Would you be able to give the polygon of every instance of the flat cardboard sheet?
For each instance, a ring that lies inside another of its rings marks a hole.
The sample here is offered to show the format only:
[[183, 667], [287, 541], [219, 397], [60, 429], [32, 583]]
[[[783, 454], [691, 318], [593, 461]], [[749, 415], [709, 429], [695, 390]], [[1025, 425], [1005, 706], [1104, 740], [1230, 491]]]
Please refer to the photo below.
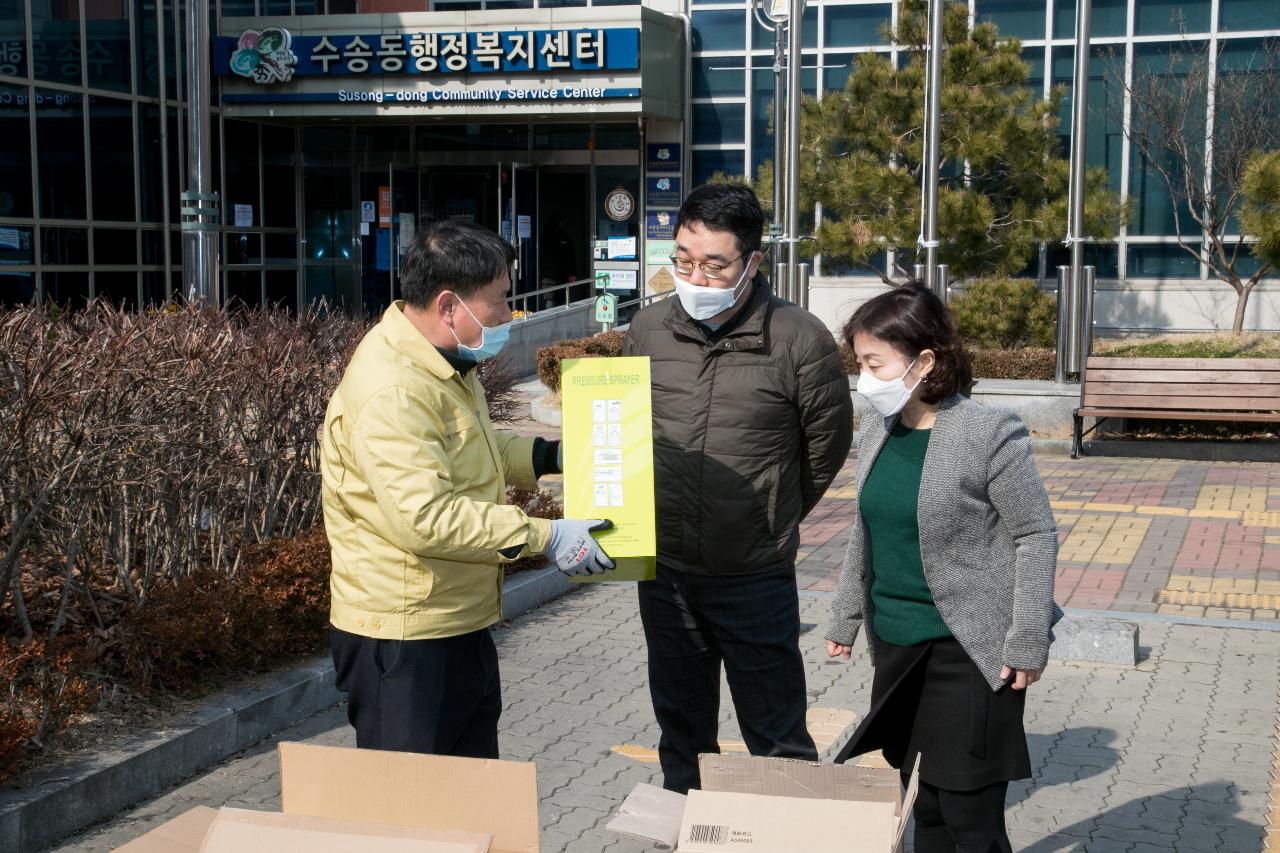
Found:
[[217, 814], [204, 839], [200, 853], [487, 853], [493, 838], [487, 834], [399, 826], [237, 809], [223, 808]]
[[116, 849], [116, 853], [198, 853], [206, 833], [218, 814], [217, 810], [202, 806], [197, 806], [130, 842]]
[[577, 582], [626, 581], [646, 580], [655, 577], [656, 557], [650, 368], [648, 357], [566, 359], [561, 364], [561, 396], [565, 517], [583, 519], [609, 519], [615, 527], [596, 536], [618, 567], [602, 574], [572, 578]]
[[612, 821], [607, 825], [607, 829], [644, 840], [655, 841], [667, 847], [674, 848], [677, 842], [687, 798], [681, 794], [640, 782], [626, 798]]
[[538, 797], [534, 764], [525, 762], [474, 759], [287, 743], [280, 743], [282, 806], [283, 813], [416, 827], [459, 830], [491, 834], [494, 853], [539, 853]]
[[679, 853], [720, 853], [725, 850], [748, 851], [755, 853], [891, 853], [897, 826], [896, 805], [891, 803], [790, 797], [692, 790], [689, 795], [682, 822], [678, 845]]
[[699, 757], [699, 770], [703, 790], [711, 791], [805, 798], [890, 802], [897, 808], [902, 796], [900, 776], [897, 770], [861, 767], [851, 764], [838, 765], [779, 758], [765, 759], [743, 754], [704, 754]]

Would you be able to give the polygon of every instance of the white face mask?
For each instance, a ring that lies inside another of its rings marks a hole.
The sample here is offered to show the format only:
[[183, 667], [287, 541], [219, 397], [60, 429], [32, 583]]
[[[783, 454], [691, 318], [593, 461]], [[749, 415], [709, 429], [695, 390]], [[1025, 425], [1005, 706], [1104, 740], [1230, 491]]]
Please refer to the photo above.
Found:
[[673, 272], [677, 295], [682, 306], [692, 319], [703, 321], [708, 320], [730, 309], [737, 301], [739, 294], [739, 288], [745, 281], [750, 265], [749, 263], [733, 287], [725, 289], [694, 285]]
[[902, 376], [892, 380], [882, 380], [872, 375], [869, 370], [864, 369], [860, 374], [856, 389], [882, 416], [887, 417], [898, 414], [906, 405], [915, 390], [923, 380], [923, 375], [912, 388], [907, 387], [904, 380], [917, 361], [913, 360]]

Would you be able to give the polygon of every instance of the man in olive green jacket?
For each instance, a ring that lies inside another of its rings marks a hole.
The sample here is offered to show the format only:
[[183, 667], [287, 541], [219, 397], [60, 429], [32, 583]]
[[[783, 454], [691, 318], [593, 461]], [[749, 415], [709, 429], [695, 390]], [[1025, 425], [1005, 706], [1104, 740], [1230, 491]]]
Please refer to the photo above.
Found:
[[425, 227], [411, 243], [400, 270], [404, 301], [395, 303], [361, 342], [328, 406], [322, 438], [321, 468], [325, 523], [331, 547], [331, 645], [338, 687], [349, 693], [348, 713], [360, 747], [496, 758], [501, 699], [497, 652], [488, 628], [501, 619], [502, 562], [545, 552], [565, 574], [593, 573], [614, 567], [589, 533], [608, 522], [537, 519], [504, 502], [508, 484], [533, 489], [540, 474], [559, 471], [559, 442], [494, 431], [475, 366], [502, 348], [512, 317], [507, 304], [513, 248], [491, 232], [458, 219]]

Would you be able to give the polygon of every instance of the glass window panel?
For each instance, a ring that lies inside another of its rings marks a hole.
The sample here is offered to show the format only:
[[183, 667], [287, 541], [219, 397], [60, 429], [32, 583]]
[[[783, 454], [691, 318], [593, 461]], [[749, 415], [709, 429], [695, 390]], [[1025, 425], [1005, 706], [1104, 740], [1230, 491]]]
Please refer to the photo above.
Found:
[[835, 6], [829, 5], [825, 7], [824, 32], [824, 46], [829, 47], [843, 46], [854, 47], [887, 43], [886, 30], [890, 23], [892, 7], [888, 5], [850, 6]]
[[[1130, 193], [1136, 206], [1132, 233], [1144, 235], [1176, 235], [1175, 212], [1167, 184], [1160, 170], [1148, 164], [1135, 149], [1131, 158]], [[1188, 65], [1187, 56], [1203, 49], [1203, 42], [1181, 44], [1142, 44], [1134, 47], [1134, 79], [1139, 75], [1152, 75], [1172, 86], [1180, 85]], [[1190, 119], [1190, 126], [1181, 130], [1192, 148], [1204, 146], [1204, 113]], [[1180, 203], [1176, 218], [1184, 238], [1197, 236], [1192, 234], [1193, 224], [1185, 201]], [[1165, 163], [1166, 168], [1176, 166], [1174, 155], [1167, 152]], [[1179, 169], [1169, 168], [1170, 174], [1179, 175]]]
[[1044, 5], [1031, 3], [1026, 0], [977, 0], [975, 7], [975, 18], [977, 23], [989, 22], [995, 25], [1002, 36], [1026, 39], [1043, 39], [1045, 35], [1045, 26]]
[[[592, 0], [592, 6], [617, 6], [640, 5], [640, 0]], [[487, 8], [495, 8], [494, 3], [490, 2]]]
[[142, 264], [159, 265], [164, 263], [164, 250], [165, 232], [158, 230], [142, 230]]
[[1280, 27], [1280, 13], [1274, 0], [1219, 0], [1219, 26], [1221, 30], [1231, 31], [1273, 29]]
[[[1113, 36], [1125, 36], [1127, 28], [1127, 0], [1093, 0], [1091, 5], [1090, 22], [1091, 38]], [[1055, 39], [1073, 39], [1075, 32], [1076, 0], [1055, 0], [1053, 31]], [[1146, 0], [1137, 0], [1139, 7]]]
[[538, 150], [587, 150], [591, 139], [591, 126], [587, 124], [558, 124], [556, 125], [536, 125], [533, 130], [533, 149]]
[[329, 14], [351, 14], [357, 11], [355, 0], [328, 0], [327, 9]]
[[[1121, 163], [1124, 141], [1122, 130], [1123, 88], [1117, 81], [1124, 62], [1123, 52], [1114, 55], [1110, 46], [1093, 47], [1089, 65], [1088, 102], [1088, 116], [1086, 130], [1086, 161], [1089, 166], [1103, 166], [1108, 168], [1112, 189], [1119, 193], [1122, 179]], [[1072, 89], [1074, 80], [1074, 47], [1060, 47], [1052, 49], [1052, 86], [1063, 86], [1065, 90], [1058, 113], [1059, 123], [1057, 131], [1062, 143], [1062, 155], [1066, 156], [1070, 149], [1071, 120], [1073, 105]]]
[[694, 11], [692, 18], [692, 51], [742, 51], [745, 46], [746, 13], [741, 10], [715, 10], [713, 11]]
[[587, 0], [538, 0], [537, 7], [540, 8], [582, 7], [587, 5]]
[[297, 238], [295, 234], [266, 234], [264, 240], [265, 250], [264, 255], [267, 264], [296, 263], [297, 257]]
[[324, 0], [295, 0], [294, 7], [294, 14], [299, 15], [308, 15], [323, 14]]
[[224, 166], [225, 193], [222, 201], [227, 223], [233, 225], [236, 205], [244, 205], [250, 208], [252, 221], [248, 225], [261, 225], [262, 210], [259, 195], [259, 124], [252, 122], [225, 119], [223, 123], [225, 161]]
[[[828, 255], [822, 255], [820, 259], [821, 263], [821, 276], [857, 276], [864, 277], [872, 274], [865, 266], [851, 264], [848, 260]], [[885, 271], [888, 263], [887, 253], [881, 252], [872, 256], [869, 261], [874, 268], [881, 271]]]
[[180, 61], [185, 69], [185, 55], [181, 52], [183, 48], [181, 35], [176, 29], [174, 0], [162, 0], [162, 20], [163, 42], [156, 50], [164, 49], [165, 78], [168, 96], [172, 100], [184, 100], [183, 94], [178, 87], [178, 69]]
[[227, 272], [226, 295], [228, 306], [255, 306], [261, 303], [261, 273], [257, 271], [232, 270]]
[[1043, 47], [1033, 47], [1022, 50], [1021, 59], [1028, 64], [1028, 74], [1026, 82], [1026, 86], [1034, 92], [1037, 97], [1042, 96], [1045, 73], [1045, 55]]
[[41, 231], [40, 255], [43, 263], [57, 265], [85, 265], [89, 264], [88, 251], [88, 228], [54, 227], [43, 227]]
[[634, 124], [600, 124], [595, 127], [596, 150], [639, 150], [640, 142], [639, 132]]
[[137, 263], [137, 251], [135, 231], [126, 229], [117, 229], [95, 228], [93, 231], [94, 265], [133, 265]]
[[133, 221], [135, 217], [134, 191], [133, 122], [131, 102], [111, 98], [95, 97], [90, 104], [90, 146], [93, 193], [93, 214], [95, 219], [113, 221]]
[[[802, 48], [811, 50], [818, 48], [818, 13], [817, 4], [810, 3], [806, 5], [803, 17]], [[752, 14], [751, 18], [752, 38], [752, 49], [773, 49], [775, 36], [773, 32], [762, 27], [756, 17]], [[784, 50], [786, 43], [784, 34]]]
[[125, 0], [85, 0], [86, 28], [86, 54], [85, 61], [88, 71], [88, 83], [92, 87], [128, 93], [131, 89], [130, 40], [128, 10]]
[[694, 98], [700, 98], [724, 95], [740, 97], [744, 94], [745, 80], [744, 59], [740, 57], [720, 57], [716, 58], [693, 58], [692, 63], [692, 93]]
[[295, 133], [293, 128], [275, 125], [262, 125], [263, 189], [264, 194], [262, 220], [267, 227], [294, 227], [296, 223], [296, 161], [294, 147]]
[[[226, 17], [235, 16], [251, 16], [256, 14], [256, 9], [255, 0], [220, 0], [220, 7], [222, 16]], [[351, 12], [355, 12], [354, 3], [352, 3], [352, 7], [342, 11]]]
[[411, 149], [411, 128], [403, 125], [375, 125], [356, 127], [354, 150], [364, 152], [408, 153]]
[[[1118, 278], [1119, 274], [1118, 268], [1119, 248], [1115, 243], [1086, 243], [1084, 249], [1084, 266], [1095, 266], [1097, 278]], [[1070, 251], [1063, 243], [1051, 243], [1047, 248], [1046, 275], [1050, 278], [1055, 278], [1057, 266], [1070, 264]]]
[[825, 92], [843, 91], [852, 72], [855, 55], [829, 54], [824, 57], [823, 86]]
[[350, 170], [346, 167], [317, 167], [306, 167], [304, 174], [304, 201], [306, 236], [305, 255], [309, 260], [347, 260], [351, 258], [352, 218], [353, 203]]
[[695, 104], [692, 108], [692, 143], [699, 144], [738, 143], [744, 142], [744, 106], [740, 104]]
[[127, 310], [131, 310], [137, 307], [138, 297], [138, 276], [136, 272], [113, 271], [105, 272], [99, 271], [94, 274], [94, 292], [96, 298], [104, 300]]
[[297, 297], [298, 275], [295, 270], [267, 270], [265, 276], [266, 303], [274, 307], [294, 311], [297, 307]]
[[6, 272], [0, 274], [0, 306], [14, 306], [34, 303], [36, 294], [34, 272]]
[[29, 89], [0, 84], [0, 139], [4, 140], [0, 147], [0, 216], [32, 217], [32, 171], [29, 116]]
[[33, 72], [36, 79], [67, 84], [80, 85], [82, 81], [79, 4], [70, 0], [57, 0], [57, 2], [43, 2], [32, 5], [33, 53]]
[[44, 271], [41, 275], [45, 299], [60, 306], [73, 309], [82, 307], [89, 297], [89, 272], [58, 272]]
[[261, 235], [257, 233], [231, 232], [226, 234], [226, 263], [231, 264], [260, 264], [262, 259], [262, 242]]
[[138, 135], [140, 173], [138, 179], [141, 201], [141, 220], [145, 222], [161, 222], [164, 218], [163, 203], [163, 167], [158, 106], [145, 104], [138, 104]]
[[742, 176], [744, 172], [744, 151], [695, 150], [692, 155], [692, 179], [694, 188], [708, 181], [718, 172], [731, 176]]
[[141, 275], [142, 281], [142, 290], [143, 306], [150, 306], [161, 305], [167, 301], [167, 296], [165, 284], [167, 276], [163, 271], [143, 271]]
[[261, 14], [268, 16], [283, 16], [291, 14], [291, 4], [290, 0], [259, 0], [259, 5], [261, 9]]
[[751, 128], [752, 156], [751, 171], [752, 175], [758, 175], [761, 165], [773, 158], [773, 142], [772, 125], [774, 85], [774, 76], [772, 71], [752, 71], [752, 89], [751, 93], [752, 113]]
[[0, 0], [0, 75], [15, 77], [27, 77], [28, 71], [25, 28], [25, 0]]
[[1156, 245], [1138, 246], [1129, 246], [1127, 275], [1129, 279], [1145, 277], [1191, 279], [1200, 278], [1200, 267], [1197, 259], [1181, 247], [1172, 245]]
[[306, 300], [310, 305], [324, 300], [330, 306], [342, 310], [358, 305], [353, 269], [349, 265], [335, 267], [311, 267], [306, 270]]
[[1135, 0], [1135, 35], [1141, 36], [1148, 35], [1208, 32], [1210, 28], [1210, 0]]
[[178, 113], [176, 108], [170, 108], [166, 111], [169, 178], [169, 212], [170, 222], [178, 224], [181, 220], [179, 198], [182, 188], [186, 182], [186, 165], [179, 153], [179, 141], [184, 135], [178, 121]]
[[[819, 64], [818, 55], [810, 53], [802, 54], [801, 89], [805, 96], [816, 96], [817, 67]], [[771, 56], [756, 56], [751, 58], [751, 68], [761, 70], [768, 69], [771, 75], [773, 61]]]
[[5, 226], [0, 232], [0, 266], [30, 265], [34, 263], [33, 247], [33, 229], [29, 227], [21, 227]]
[[36, 89], [38, 188], [40, 198], [39, 211], [44, 218], [86, 218], [86, 203], [84, 133], [82, 111], [83, 98], [80, 94]]
[[154, 97], [159, 95], [159, 75], [156, 0], [135, 0], [135, 13], [133, 23], [136, 47], [135, 54], [137, 86], [137, 93]]

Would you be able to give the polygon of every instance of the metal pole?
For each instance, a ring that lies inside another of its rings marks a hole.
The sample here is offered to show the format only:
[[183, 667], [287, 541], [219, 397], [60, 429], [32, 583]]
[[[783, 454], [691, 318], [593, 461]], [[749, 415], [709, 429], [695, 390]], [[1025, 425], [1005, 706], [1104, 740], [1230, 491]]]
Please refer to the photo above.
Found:
[[1070, 217], [1068, 233], [1071, 275], [1068, 291], [1069, 317], [1069, 349], [1067, 370], [1071, 373], [1080, 373], [1083, 367], [1079, 357], [1084, 348], [1081, 341], [1087, 334], [1083, 327], [1084, 305], [1083, 265], [1085, 149], [1088, 100], [1088, 76], [1091, 0], [1077, 0], [1074, 79], [1073, 86], [1073, 110], [1069, 186]]
[[1080, 344], [1079, 363], [1082, 376], [1092, 350], [1093, 336], [1093, 322], [1094, 301], [1096, 282], [1096, 268], [1091, 265], [1083, 267], [1083, 292], [1082, 330], [1080, 337]]
[[183, 220], [183, 272], [184, 290], [187, 300], [215, 306], [219, 305], [217, 279], [219, 216], [218, 196], [212, 185], [210, 133], [210, 73], [208, 25], [209, 19], [207, 3], [200, 0], [188, 0], [185, 33], [186, 42], [187, 158], [187, 191], [184, 195]]
[[1060, 385], [1065, 384], [1067, 380], [1067, 356], [1069, 335], [1068, 331], [1070, 319], [1068, 294], [1070, 281], [1070, 267], [1066, 265], [1057, 266], [1057, 311], [1056, 356], [1055, 381]]
[[773, 208], [771, 238], [774, 242], [771, 258], [770, 276], [775, 285], [775, 292], [781, 294], [776, 288], [780, 283], [780, 270], [783, 263], [782, 246], [777, 239], [783, 232], [784, 202], [783, 198], [784, 162], [784, 141], [783, 128], [785, 116], [783, 95], [784, 25], [782, 21], [774, 20], [773, 104], [774, 116], [773, 136], [774, 166], [772, 202]]
[[949, 266], [944, 264], [938, 264], [936, 267], [935, 292], [941, 301], [945, 304], [949, 301]]
[[921, 282], [925, 282], [926, 278], [926, 265], [917, 263], [913, 265], [913, 275], [915, 280]]
[[938, 192], [940, 165], [940, 108], [942, 81], [943, 23], [945, 0], [931, 0], [930, 9], [926, 95], [925, 137], [923, 154], [925, 174], [925, 220], [922, 224], [925, 253], [925, 284], [936, 291], [938, 248]]
[[787, 147], [786, 237], [788, 253], [787, 262], [788, 271], [787, 276], [788, 289], [794, 296], [798, 275], [799, 253], [799, 161], [802, 86], [801, 79], [804, 0], [790, 0], [790, 10], [788, 22], [788, 63], [787, 123], [786, 127]]
[[802, 263], [798, 265], [798, 280], [797, 284], [798, 298], [798, 303], [801, 308], [808, 309], [809, 303], [810, 264], [806, 263]]

